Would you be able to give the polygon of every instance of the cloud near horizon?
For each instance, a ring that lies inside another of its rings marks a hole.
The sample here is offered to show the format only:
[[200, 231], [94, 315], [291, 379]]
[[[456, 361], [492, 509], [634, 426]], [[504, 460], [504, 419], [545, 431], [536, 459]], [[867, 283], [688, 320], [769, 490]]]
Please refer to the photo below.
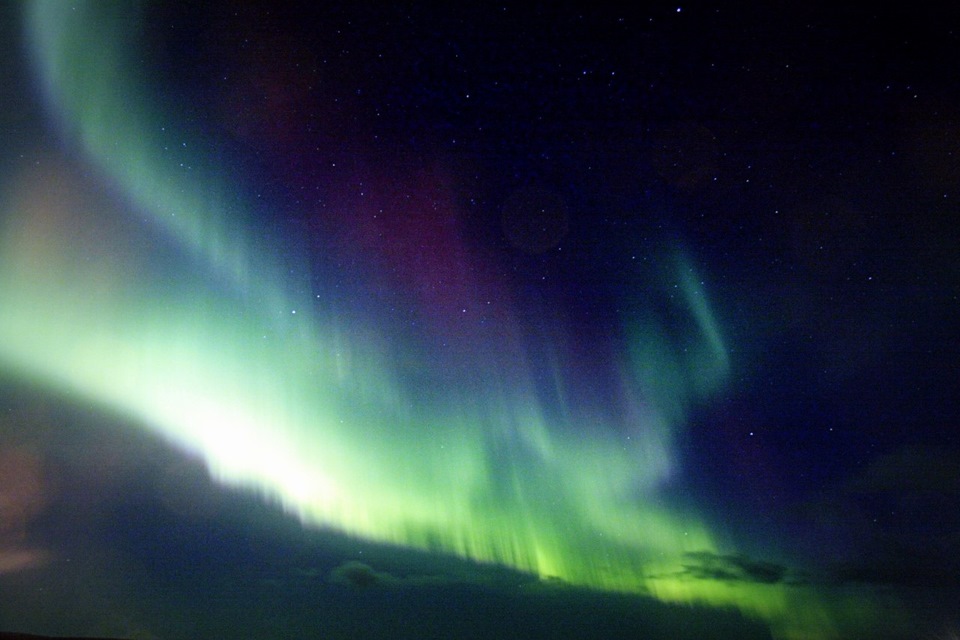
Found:
[[752, 559], [742, 554], [717, 554], [706, 551], [689, 552], [684, 555], [684, 570], [679, 574], [684, 577], [731, 582], [746, 582], [766, 584], [774, 584], [782, 582], [786, 576], [788, 568], [780, 564]]

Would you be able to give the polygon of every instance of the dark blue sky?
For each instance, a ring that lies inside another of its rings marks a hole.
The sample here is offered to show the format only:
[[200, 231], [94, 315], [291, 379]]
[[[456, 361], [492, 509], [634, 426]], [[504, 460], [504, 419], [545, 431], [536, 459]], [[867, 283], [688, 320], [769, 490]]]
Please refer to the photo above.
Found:
[[[490, 391], [492, 372], [503, 372], [505, 389], [518, 382], [504, 355], [515, 346], [529, 370], [529, 392], [558, 440], [629, 435], [632, 389], [622, 386], [625, 350], [644, 363], [647, 336], [656, 335], [677, 366], [644, 383], [641, 413], [665, 388], [674, 393], [682, 416], [671, 423], [669, 449], [677, 468], [657, 493], [664, 502], [694, 512], [736, 552], [688, 553], [683, 577], [739, 584], [811, 584], [833, 598], [866, 595], [889, 616], [891, 638], [960, 626], [960, 334], [960, 97], [955, 81], [960, 63], [960, 11], [911, 5], [857, 9], [822, 3], [651, 4], [626, 9], [602, 3], [533, 3], [454, 6], [252, 2], [242, 4], [146, 3], [137, 60], [159, 113], [231, 181], [231, 195], [249, 204], [250, 243], [285, 269], [305, 271], [293, 294], [325, 299], [314, 312], [323, 319], [344, 310], [375, 325], [411, 359], [385, 365], [425, 407]], [[133, 612], [129, 624], [101, 623], [110, 635], [151, 631], [159, 638], [216, 637], [244, 626], [335, 637], [634, 637], [638, 625], [652, 637], [745, 637], [740, 616], [706, 608], [688, 612], [655, 600], [542, 587], [522, 572], [486, 567], [494, 577], [476, 581], [471, 563], [323, 532], [314, 538], [271, 507], [211, 485], [200, 463], [93, 410], [4, 364], [0, 416], [0, 451], [29, 473], [64, 477], [58, 495], [21, 521], [0, 515], [0, 631], [96, 632], [84, 600], [63, 620], [49, 622], [28, 595], [41, 586], [72, 599], [77, 587], [54, 581], [53, 564], [37, 559], [37, 574], [16, 568], [21, 548], [62, 548], [89, 558], [76, 579], [120, 557], [138, 595], [124, 601], [106, 581], [95, 586]], [[83, 180], [121, 201], [124, 193], [53, 118], [31, 73], [18, 8], [1, 11], [5, 48], [0, 183], [6, 202], [30, 156], [50, 147]], [[715, 385], [702, 354], [710, 327], [665, 255], [689, 265], [724, 344], [724, 383]], [[511, 441], [488, 445], [493, 487], [508, 486], [534, 453]], [[188, 473], [178, 491], [204, 491], [217, 518], [179, 511], [162, 499], [166, 468]], [[114, 472], [94, 480], [98, 441], [111, 456]], [[50, 425], [73, 422], [74, 453]], [[71, 528], [86, 526], [91, 534], [71, 542]], [[307, 614], [314, 604], [325, 611], [322, 625]], [[82, 496], [105, 490], [103, 503]], [[219, 600], [210, 593], [238, 584]], [[846, 620], [836, 638], [857, 627]]]

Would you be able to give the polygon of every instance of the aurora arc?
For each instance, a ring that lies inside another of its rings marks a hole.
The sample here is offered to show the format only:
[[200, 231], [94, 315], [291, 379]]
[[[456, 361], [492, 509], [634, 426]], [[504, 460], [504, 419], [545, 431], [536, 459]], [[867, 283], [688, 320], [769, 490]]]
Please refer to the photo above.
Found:
[[[73, 185], [67, 169], [28, 174], [3, 186], [0, 246], [0, 369], [116, 409], [205, 460], [213, 476], [224, 484], [255, 488], [306, 522], [366, 539], [504, 565], [538, 576], [596, 589], [647, 594], [666, 601], [735, 608], [769, 622], [777, 637], [833, 637], [831, 617], [815, 593], [782, 584], [738, 584], [684, 576], [685, 553], [725, 553], [705, 523], [688, 508], [666, 505], [658, 489], [677, 469], [671, 446], [688, 408], [721, 386], [729, 364], [718, 323], [687, 258], [665, 261], [697, 333], [687, 338], [688, 353], [672, 348], [654, 318], [640, 314], [627, 329], [631, 345], [621, 367], [623, 382], [636, 396], [629, 443], [612, 424], [575, 430], [551, 423], [537, 398], [532, 370], [523, 353], [499, 354], [506, 371], [478, 361], [479, 374], [439, 402], [426, 403], [399, 363], [429, 366], [416, 349], [393, 341], [375, 318], [324, 312], [292, 292], [303, 291], [237, 221], [250, 219], [222, 176], [198, 153], [195, 172], [186, 173], [162, 151], [175, 134], [154, 124], [161, 118], [136, 67], [137, 12], [123, 3], [78, 3], [75, 12], [62, 11], [56, 1], [28, 3], [25, 14], [34, 65], [52, 119], [65, 136], [127, 201], [115, 207]], [[93, 225], [111, 235], [108, 249], [100, 237], [81, 241], [70, 230]], [[151, 224], [110, 222], [123, 209], [149, 216]], [[174, 277], [159, 255], [166, 251], [187, 253]], [[159, 229], [164, 249], [140, 250]]]

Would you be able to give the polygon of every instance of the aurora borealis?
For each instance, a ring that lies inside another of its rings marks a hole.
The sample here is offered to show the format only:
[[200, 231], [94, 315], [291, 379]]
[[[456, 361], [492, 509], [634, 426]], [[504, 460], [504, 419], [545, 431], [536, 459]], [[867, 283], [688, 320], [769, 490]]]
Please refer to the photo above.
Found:
[[[723, 490], [697, 493], [708, 471], [695, 465], [690, 441], [725, 440], [739, 386], [756, 383], [763, 348], [752, 336], [792, 332], [791, 313], [815, 326], [819, 305], [774, 294], [758, 303], [734, 298], [738, 236], [705, 228], [633, 223], [624, 211], [659, 209], [650, 219], [670, 219], [671, 199], [615, 180], [626, 156], [607, 138], [540, 151], [541, 157], [583, 153], [578, 174], [549, 175], [505, 154], [436, 150], [414, 121], [440, 122], [431, 135], [464, 146], [463, 120], [496, 130], [499, 91], [508, 81], [488, 87], [485, 112], [481, 91], [438, 80], [439, 105], [385, 125], [363, 96], [399, 101], [364, 64], [319, 72], [330, 52], [289, 25], [297, 22], [262, 7], [250, 33], [239, 14], [220, 7], [179, 18], [176, 9], [160, 4], [35, 1], [20, 10], [25, 67], [43, 113], [44, 141], [33, 163], [15, 162], [0, 184], [0, 370], [6, 376], [112, 413], [201, 462], [220, 485], [254, 493], [313, 530], [432, 556], [505, 567], [554, 587], [584, 588], [739, 614], [766, 627], [774, 638], [843, 638], [881, 629], [896, 633], [912, 624], [899, 595], [872, 588], [851, 589], [817, 561], [844, 550], [844, 541], [814, 557], [790, 519], [749, 526], [771, 496], [827, 495], [774, 479], [790, 456], [745, 445], [728, 466], [757, 465], [745, 473], [760, 497], [723, 505]], [[660, 156], [646, 161], [672, 190], [700, 194], [722, 156], [686, 121], [651, 138]], [[584, 64], [583, 74], [616, 74], [614, 59]], [[688, 153], [672, 163], [662, 141], [669, 133]], [[765, 277], [761, 272], [741, 288], [762, 298]], [[607, 228], [585, 222], [610, 208]], [[187, 31], [178, 37], [156, 31], [164, 23]], [[318, 32], [344, 37], [317, 17]], [[742, 428], [748, 440], [767, 423]], [[860, 317], [855, 325], [881, 331]]]
[[[480, 361], [468, 363], [474, 378], [445, 380], [450, 398], [420, 398], [390, 362], [419, 356], [387, 347], [382, 352], [368, 345], [388, 342], [375, 325], [364, 331], [338, 329], [339, 320], [315, 313], [284, 293], [290, 283], [268, 277], [280, 271], [224, 229], [230, 212], [216, 206], [227, 187], [177, 174], [136, 126], [145, 116], [128, 108], [127, 76], [110, 72], [129, 63], [108, 56], [121, 48], [106, 16], [67, 17], [54, 6], [35, 6], [37, 53], [55, 109], [86, 143], [85, 150], [175, 241], [189, 248], [208, 277], [188, 277], [185, 291], [151, 292], [150, 277], [126, 278], [115, 256], [73, 256], [45, 229], [8, 232], [8, 255], [44, 263], [39, 283], [11, 266], [16, 281], [7, 288], [7, 300], [21, 300], [4, 319], [8, 362], [135, 416], [189, 450], [201, 453], [221, 481], [258, 487], [310, 522], [383, 541], [444, 551], [601, 588], [638, 589], [644, 585], [642, 556], [714, 549], [708, 534], [696, 519], [641, 504], [629, 511], [625, 502], [631, 492], [652, 493], [671, 470], [671, 436], [696, 388], [683, 382], [688, 368], [654, 330], [638, 331], [635, 360], [624, 363], [624, 386], [651, 389], [631, 410], [636, 424], [615, 425], [636, 435], [624, 445], [613, 430], [592, 429], [587, 439], [564, 436], [546, 424], [520, 353], [509, 350], [509, 323], [496, 329], [507, 348], [495, 358], [505, 363], [506, 380]], [[693, 319], [698, 334], [688, 338], [708, 373], [723, 368], [726, 354], [704, 295], [686, 274], [693, 268], [678, 260], [674, 278], [683, 284], [679, 308]], [[88, 66], [66, 43], [104, 42], [98, 66]], [[67, 193], [62, 202], [40, 203], [45, 216], [71, 216], [76, 198]], [[271, 335], [279, 313], [294, 315], [292, 331], [278, 339]], [[63, 313], [43, 303], [63, 300], [71, 289], [86, 292]], [[608, 564], [573, 559], [591, 548]], [[113, 90], [89, 89], [88, 77]], [[425, 449], [419, 438], [436, 441]], [[564, 420], [583, 419], [571, 411]], [[13, 340], [31, 334], [36, 341]]]

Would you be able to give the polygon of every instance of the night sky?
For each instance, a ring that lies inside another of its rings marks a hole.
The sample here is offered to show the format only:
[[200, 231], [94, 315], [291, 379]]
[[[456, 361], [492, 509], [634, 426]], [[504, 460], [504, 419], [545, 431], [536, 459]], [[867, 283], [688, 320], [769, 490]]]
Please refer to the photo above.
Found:
[[862, 9], [829, 3], [640, 4], [627, 9], [604, 3], [473, 3], [79, 2], [41, 0], [0, 6], [0, 631], [154, 640], [249, 638], [765, 638], [810, 640], [956, 638], [960, 632], [960, 75], [960, 10], [906, 3]]

